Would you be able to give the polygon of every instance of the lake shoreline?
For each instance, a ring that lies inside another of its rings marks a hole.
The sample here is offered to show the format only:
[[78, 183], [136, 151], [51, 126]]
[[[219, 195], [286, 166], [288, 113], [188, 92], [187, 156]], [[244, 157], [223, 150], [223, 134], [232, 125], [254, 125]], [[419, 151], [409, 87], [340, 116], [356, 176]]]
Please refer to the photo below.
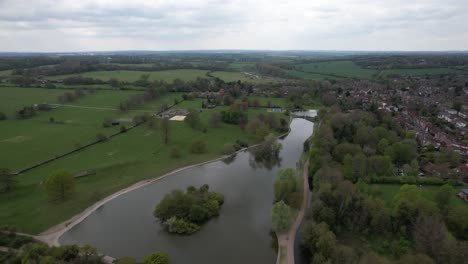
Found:
[[[53, 226], [33, 237], [51, 246], [59, 246], [61, 245], [59, 241], [61, 236], [83, 221], [89, 216], [104, 205], [120, 196], [144, 187], [177, 173], [188, 169], [208, 164], [228, 158], [228, 157], [255, 147], [256, 147], [262, 143], [256, 144], [239, 150], [230, 155], [224, 155], [218, 158], [195, 164], [186, 166], [179, 168], [157, 177], [137, 182], [98, 201], [81, 212], [67, 220], [59, 224]], [[277, 136], [279, 138], [286, 136], [292, 131], [290, 125], [293, 118], [290, 118], [289, 130], [285, 133]]]

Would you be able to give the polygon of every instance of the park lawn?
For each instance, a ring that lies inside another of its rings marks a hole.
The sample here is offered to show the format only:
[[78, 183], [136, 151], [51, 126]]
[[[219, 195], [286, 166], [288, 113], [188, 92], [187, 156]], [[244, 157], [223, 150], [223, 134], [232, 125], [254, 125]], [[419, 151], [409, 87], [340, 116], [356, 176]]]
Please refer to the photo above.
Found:
[[129, 71], [125, 70], [119, 71], [100, 71], [86, 72], [78, 74], [61, 75], [53, 76], [46, 77], [51, 80], [65, 79], [65, 78], [73, 76], [79, 76], [88, 77], [102, 80], [107, 81], [112, 78], [118, 79], [118, 80], [126, 82], [133, 82], [139, 79], [143, 75], [147, 74], [150, 75], [149, 80], [152, 81], [157, 80], [161, 80], [171, 82], [176, 79], [179, 79], [185, 81], [192, 81], [197, 79], [198, 77], [203, 78], [208, 78], [206, 74], [207, 72], [206, 70], [184, 69], [180, 69], [176, 70], [154, 71]]
[[103, 90], [101, 91], [97, 90], [89, 93], [87, 95], [74, 102], [66, 103], [64, 104], [71, 105], [79, 106], [94, 107], [109, 108], [118, 109], [119, 103], [129, 98], [134, 95], [141, 94], [144, 92], [142, 91], [132, 91], [124, 90], [126, 91], [116, 90], [115, 91]]
[[[119, 126], [104, 128], [102, 124], [105, 118], [131, 118], [150, 108], [133, 111], [122, 113], [116, 110], [119, 102], [138, 92], [132, 91], [99, 91], [88, 95], [77, 101], [69, 104], [74, 106], [61, 106], [46, 112], [40, 112], [34, 117], [24, 120], [19, 120], [12, 117], [0, 123], [0, 148], [5, 151], [0, 152], [0, 167], [6, 167], [16, 171], [74, 149], [78, 146], [95, 141], [96, 133], [102, 133], [106, 135], [110, 135], [119, 131]], [[28, 91], [49, 103], [56, 103], [52, 100], [64, 91], [40, 89], [32, 89], [16, 88], [11, 91], [12, 97], [0, 97], [1, 104], [11, 110], [20, 108], [24, 105], [30, 105], [37, 102]], [[155, 104], [160, 100], [156, 99], [149, 103]], [[128, 126], [134, 124], [130, 122], [121, 124]], [[55, 123], [49, 122], [50, 118], [54, 119]], [[5, 99], [6, 104], [2, 104]]]
[[207, 101], [206, 100], [206, 99], [199, 98], [195, 98], [191, 100], [186, 100], [177, 105], [175, 108], [182, 109], [202, 109], [202, 103]]
[[149, 102], [135, 109], [136, 110], [141, 110], [155, 112], [159, 112], [161, 108], [163, 105], [170, 106], [174, 104], [176, 99], [180, 102], [183, 98], [182, 97], [183, 93], [175, 93], [170, 92], [172, 93], [167, 93], [159, 97], [155, 100]]
[[231, 70], [242, 72], [254, 72], [256, 71], [255, 64], [253, 63], [236, 63], [238, 62], [229, 64], [228, 68]]
[[[394, 184], [372, 184], [371, 187], [376, 188], [373, 190], [377, 193], [376, 197], [382, 199], [389, 206], [391, 206], [395, 195], [397, 194], [399, 190], [402, 185]], [[435, 195], [437, 191], [440, 187], [438, 186], [422, 186], [421, 188], [423, 197], [431, 201], [435, 201]], [[454, 191], [452, 197], [453, 197], [452, 202], [454, 206], [464, 208], [468, 214], [468, 204], [457, 197], [458, 193], [462, 187], [454, 187]]]
[[217, 72], [212, 72], [211, 75], [220, 79], [226, 82], [234, 82], [238, 81], [247, 82], [254, 82], [256, 83], [265, 82], [266, 80], [251, 77], [241, 72], [233, 72], [219, 71]]
[[380, 73], [387, 76], [390, 75], [436, 75], [454, 73], [459, 71], [447, 68], [424, 68], [422, 69], [392, 69], [384, 70]]
[[0, 71], [0, 76], [3, 76], [1, 77], [6, 76], [10, 76], [12, 72], [12, 70], [2, 70], [4, 71]]
[[304, 64], [299, 64], [295, 66], [297, 69], [305, 72], [322, 74], [327, 75], [335, 75], [339, 77], [348, 77], [353, 78], [351, 77], [362, 78], [370, 78], [379, 71], [375, 70], [367, 69], [362, 68], [355, 64], [351, 61], [329, 61], [327, 62], [320, 62]]
[[[63, 222], [106, 196], [143, 179], [155, 178], [177, 168], [215, 158], [220, 156], [224, 144], [235, 142], [238, 138], [254, 144], [255, 139], [241, 130], [238, 126], [225, 124], [218, 128], [208, 128], [206, 132], [193, 130], [185, 122], [170, 121], [170, 137], [168, 146], [163, 144], [160, 130], [143, 125], [107, 141], [96, 145], [18, 176], [18, 187], [13, 192], [0, 194], [0, 224], [16, 225], [21, 232], [38, 233], [53, 225]], [[77, 179], [75, 195], [71, 199], [59, 204], [48, 202], [41, 183], [48, 174], [59, 169], [64, 169], [72, 173], [88, 170], [95, 170], [97, 174]], [[189, 144], [198, 138], [207, 142], [207, 152], [200, 155], [189, 153]], [[172, 148], [179, 148], [182, 158], [171, 158], [170, 152]], [[206, 126], [210, 110], [202, 113], [202, 119]]]
[[[25, 106], [30, 106], [34, 104], [45, 103], [49, 103], [56, 102], [58, 97], [63, 94], [67, 90], [53, 89], [27, 88], [8, 87], [0, 87], [0, 112], [6, 113], [7, 117], [11, 119], [15, 117], [15, 112]], [[2, 124], [0, 121], [0, 125]]]

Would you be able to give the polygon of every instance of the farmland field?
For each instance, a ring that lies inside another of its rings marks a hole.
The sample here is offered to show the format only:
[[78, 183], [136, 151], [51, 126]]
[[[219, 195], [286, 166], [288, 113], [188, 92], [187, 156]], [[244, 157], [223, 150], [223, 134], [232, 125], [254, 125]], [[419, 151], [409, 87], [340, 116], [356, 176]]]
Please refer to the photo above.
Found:
[[255, 71], [255, 64], [253, 63], [231, 63], [229, 66], [230, 69], [236, 71], [243, 72], [247, 71], [248, 72]]
[[334, 75], [340, 77], [352, 77], [367, 78], [371, 78], [373, 74], [377, 73], [379, 71], [367, 69], [364, 69], [355, 64], [351, 61], [332, 61], [328, 62], [322, 62], [303, 64], [296, 65], [296, 69], [309, 73], [315, 73], [327, 75]]
[[287, 72], [291, 75], [291, 76], [301, 78], [308, 80], [323, 80], [327, 78], [334, 79], [341, 79], [341, 78], [333, 76], [329, 76], [316, 73], [305, 72], [296, 70], [291, 70]]
[[107, 81], [112, 78], [115, 78], [121, 81], [129, 82], [133, 82], [139, 79], [142, 75], [146, 74], [150, 75], [149, 79], [150, 81], [157, 80], [161, 80], [171, 82], [176, 79], [180, 79], [185, 81], [189, 81], [194, 80], [199, 77], [202, 78], [207, 78], [205, 70], [195, 70], [191, 69], [189, 70], [182, 69], [178, 70], [174, 70], [156, 71], [151, 72], [143, 71], [101, 71], [87, 72], [79, 74], [65, 75], [50, 76], [47, 78], [51, 80], [64, 79], [71, 76], [76, 76], [80, 75], [84, 77], [88, 77], [102, 80]]

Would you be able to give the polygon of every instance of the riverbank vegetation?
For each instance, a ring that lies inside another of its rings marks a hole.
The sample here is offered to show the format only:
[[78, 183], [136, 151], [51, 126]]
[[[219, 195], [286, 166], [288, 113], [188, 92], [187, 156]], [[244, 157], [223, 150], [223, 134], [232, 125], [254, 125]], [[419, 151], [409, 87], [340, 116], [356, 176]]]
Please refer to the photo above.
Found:
[[[388, 263], [392, 262], [407, 263], [416, 259], [424, 263], [463, 263], [467, 261], [468, 244], [466, 240], [468, 235], [468, 227], [466, 220], [468, 209], [465, 204], [458, 207], [453, 186], [455, 181], [419, 176], [419, 164], [428, 161], [439, 162], [439, 166], [452, 166], [445, 156], [458, 157], [449, 150], [438, 152], [416, 147], [415, 132], [403, 130], [391, 116], [378, 111], [366, 111], [354, 109], [343, 109], [347, 105], [343, 103], [341, 107], [335, 105], [326, 112], [320, 112], [321, 122], [316, 132], [310, 152], [310, 182], [314, 192], [312, 204], [304, 230], [303, 248], [309, 254], [311, 263]], [[392, 187], [393, 193], [380, 183], [409, 183]], [[459, 159], [450, 159], [457, 165]]]
[[199, 230], [202, 224], [214, 217], [219, 216], [219, 212], [224, 202], [224, 196], [218, 192], [209, 192], [209, 186], [205, 184], [198, 189], [192, 186], [188, 187], [185, 193], [179, 190], [175, 190], [168, 194], [166, 194], [159, 204], [155, 207], [154, 215], [160, 220], [162, 224], [168, 232], [178, 234], [189, 235]]

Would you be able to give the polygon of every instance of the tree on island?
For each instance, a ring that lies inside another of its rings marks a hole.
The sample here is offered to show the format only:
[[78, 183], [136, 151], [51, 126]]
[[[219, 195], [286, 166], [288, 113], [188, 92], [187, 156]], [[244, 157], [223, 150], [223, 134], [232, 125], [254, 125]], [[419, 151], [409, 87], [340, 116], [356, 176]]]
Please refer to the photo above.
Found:
[[192, 234], [200, 229], [200, 225], [212, 218], [218, 216], [221, 205], [224, 203], [224, 197], [222, 194], [214, 192], [209, 192], [209, 186], [205, 184], [198, 189], [192, 186], [188, 187], [185, 193], [179, 190], [175, 190], [170, 193], [165, 195], [161, 201], [156, 207], [154, 213], [155, 217], [159, 218], [164, 227], [171, 233], [182, 234]]

